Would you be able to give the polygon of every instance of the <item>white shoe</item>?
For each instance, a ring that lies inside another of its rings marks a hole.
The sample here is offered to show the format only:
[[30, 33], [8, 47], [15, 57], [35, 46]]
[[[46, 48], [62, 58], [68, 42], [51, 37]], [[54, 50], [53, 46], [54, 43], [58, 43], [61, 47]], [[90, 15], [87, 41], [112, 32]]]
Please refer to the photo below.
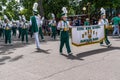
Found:
[[112, 44], [108, 44], [108, 47], [111, 47]]
[[104, 44], [100, 44], [100, 46], [104, 46]]

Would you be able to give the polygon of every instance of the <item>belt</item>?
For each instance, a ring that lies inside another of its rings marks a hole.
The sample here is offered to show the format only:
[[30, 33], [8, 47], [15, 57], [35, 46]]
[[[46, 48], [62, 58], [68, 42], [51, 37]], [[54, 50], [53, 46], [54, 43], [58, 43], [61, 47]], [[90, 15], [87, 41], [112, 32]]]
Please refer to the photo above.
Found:
[[7, 27], [6, 26], [5, 30], [9, 30], [11, 28]]

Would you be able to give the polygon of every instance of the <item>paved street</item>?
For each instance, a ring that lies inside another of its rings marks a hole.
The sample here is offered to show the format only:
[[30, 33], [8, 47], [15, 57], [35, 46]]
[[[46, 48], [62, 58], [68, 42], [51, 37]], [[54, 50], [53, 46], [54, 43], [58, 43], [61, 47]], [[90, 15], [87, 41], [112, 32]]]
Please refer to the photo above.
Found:
[[73, 56], [67, 56], [66, 51], [65, 49], [64, 51], [64, 55], [59, 55], [59, 40], [55, 41], [50, 40], [47, 36], [46, 39], [47, 40], [49, 41], [41, 42], [41, 51], [36, 51], [34, 41], [32, 40], [31, 39], [30, 44], [22, 44], [20, 41], [14, 40], [14, 46], [6, 46], [4, 45], [2, 39], [0, 42], [0, 80], [120, 80], [120, 38], [114, 38], [110, 37], [111, 43], [113, 44], [111, 48], [102, 47], [98, 44], [89, 45], [80, 47], [76, 47], [72, 45], [71, 46], [73, 54], [74, 52]]

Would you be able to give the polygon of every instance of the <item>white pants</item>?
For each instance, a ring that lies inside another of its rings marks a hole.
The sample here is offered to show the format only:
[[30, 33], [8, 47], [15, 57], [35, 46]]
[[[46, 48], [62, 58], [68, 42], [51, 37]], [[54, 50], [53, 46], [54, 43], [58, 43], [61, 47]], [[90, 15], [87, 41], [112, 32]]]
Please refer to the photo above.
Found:
[[38, 48], [40, 48], [40, 44], [38, 34], [38, 32], [35, 32], [34, 34], [36, 46]]

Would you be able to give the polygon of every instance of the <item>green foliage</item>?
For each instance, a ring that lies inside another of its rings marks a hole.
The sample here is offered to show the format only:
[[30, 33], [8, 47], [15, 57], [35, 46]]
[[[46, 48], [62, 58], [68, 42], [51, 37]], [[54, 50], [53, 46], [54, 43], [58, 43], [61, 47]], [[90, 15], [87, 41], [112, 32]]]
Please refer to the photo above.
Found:
[[[68, 11], [68, 15], [83, 14], [83, 12], [82, 8], [85, 7], [87, 8], [86, 13], [94, 15], [94, 13], [99, 12], [101, 7], [108, 8], [106, 9], [110, 8], [112, 11], [113, 7], [115, 10], [116, 8], [119, 9], [120, 7], [120, 0], [82, 0], [82, 2], [78, 3], [77, 4], [77, 5], [73, 3], [72, 5], [68, 3], [70, 2], [68, 1], [74, 1], [72, 0], [21, 0], [21, 4], [15, 1], [16, 0], [10, 0], [12, 1], [7, 4], [6, 4], [7, 2], [7, 0], [0, 0], [4, 6], [6, 6], [6, 10], [4, 11], [4, 15], [5, 13], [11, 20], [12, 16], [14, 19], [18, 19], [18, 16], [19, 14], [27, 16], [26, 17], [28, 21], [31, 15], [33, 15], [32, 11], [33, 11], [32, 9], [34, 2], [38, 2], [39, 6], [38, 10], [40, 10], [38, 11], [44, 13], [44, 16], [49, 19], [51, 18], [51, 13], [54, 13], [57, 18], [60, 18], [61, 17], [62, 9], [61, 11], [62, 7], [67, 7]], [[19, 6], [21, 6], [24, 8], [21, 12]], [[87, 3], [89, 2], [90, 4], [88, 8], [88, 5]], [[41, 9], [42, 7], [43, 9], [43, 10]], [[1, 13], [0, 15], [2, 15]]]
[[6, 6], [6, 10], [4, 12], [5, 16], [6, 14], [11, 21], [12, 18], [17, 19], [18, 19], [19, 10], [19, 6], [18, 2], [14, 1], [16, 0], [11, 0], [11, 2], [7, 3], [6, 0], [4, 0], [4, 3], [6, 2], [6, 4], [4, 4]]
[[0, 6], [0, 11], [2, 11], [2, 6]]
[[1, 3], [2, 1], [2, 5], [6, 5], [7, 0], [0, 0]]
[[75, 11], [71, 6], [68, 13], [68, 15], [75, 15]]
[[23, 9], [20, 13], [24, 15], [25, 15], [26, 19], [29, 20], [30, 16], [34, 15], [33, 14], [33, 10], [32, 7], [33, 9], [33, 4], [39, 0], [24, 0], [22, 4], [24, 7], [24, 11]]
[[69, 8], [69, 2], [68, 1], [70, 0], [43, 0], [43, 4], [45, 16], [48, 18], [48, 14], [50, 13], [54, 13], [55, 15], [56, 16], [61, 17], [58, 15], [61, 15], [62, 11], [62, 9], [61, 11], [62, 7], [66, 7]]

